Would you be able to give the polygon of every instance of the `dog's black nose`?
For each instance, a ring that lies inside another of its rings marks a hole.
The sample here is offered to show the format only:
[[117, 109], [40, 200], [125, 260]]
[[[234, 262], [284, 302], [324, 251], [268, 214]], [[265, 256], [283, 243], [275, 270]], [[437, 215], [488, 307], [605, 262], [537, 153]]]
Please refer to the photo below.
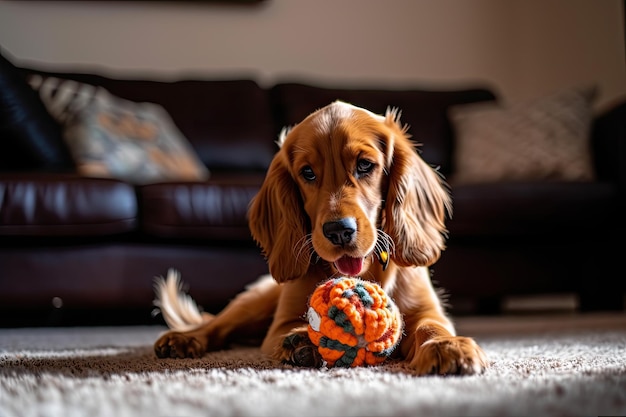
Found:
[[326, 238], [335, 245], [342, 246], [349, 243], [353, 240], [357, 228], [356, 219], [351, 217], [349, 217], [334, 221], [328, 222], [323, 225], [323, 233]]

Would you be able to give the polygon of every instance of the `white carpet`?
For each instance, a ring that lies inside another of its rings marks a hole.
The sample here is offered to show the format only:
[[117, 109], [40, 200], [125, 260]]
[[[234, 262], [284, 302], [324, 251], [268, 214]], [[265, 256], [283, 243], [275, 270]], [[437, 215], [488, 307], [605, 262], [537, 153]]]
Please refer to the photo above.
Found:
[[400, 363], [393, 362], [372, 368], [309, 370], [281, 365], [263, 358], [257, 348], [243, 347], [208, 354], [200, 360], [160, 360], [152, 353], [152, 345], [162, 327], [0, 329], [0, 416], [116, 416], [338, 416], [521, 416], [626, 415], [626, 314], [608, 315], [596, 315], [528, 318], [466, 318], [457, 322], [460, 333], [475, 336], [490, 357], [491, 367], [483, 375], [464, 377], [416, 377]]

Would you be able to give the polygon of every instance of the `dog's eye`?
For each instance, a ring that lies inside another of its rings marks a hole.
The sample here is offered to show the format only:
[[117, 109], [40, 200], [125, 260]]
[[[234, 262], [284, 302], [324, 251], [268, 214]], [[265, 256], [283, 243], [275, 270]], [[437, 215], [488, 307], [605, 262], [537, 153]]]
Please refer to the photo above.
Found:
[[306, 166], [301, 169], [300, 173], [302, 177], [303, 177], [305, 181], [310, 182], [314, 181], [316, 178], [316, 176], [314, 172], [310, 166]]
[[363, 176], [368, 174], [372, 171], [374, 167], [374, 163], [368, 160], [364, 159], [359, 159], [357, 162], [357, 173], [359, 176]]

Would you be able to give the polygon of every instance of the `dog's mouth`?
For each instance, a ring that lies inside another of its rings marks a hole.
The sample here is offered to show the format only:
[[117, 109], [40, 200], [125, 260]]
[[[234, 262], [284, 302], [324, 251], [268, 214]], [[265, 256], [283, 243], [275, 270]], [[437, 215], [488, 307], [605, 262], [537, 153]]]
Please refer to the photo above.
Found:
[[359, 275], [362, 269], [363, 265], [364, 258], [361, 257], [357, 258], [345, 255], [338, 259], [334, 263], [335, 268], [342, 274], [351, 277], [355, 277]]

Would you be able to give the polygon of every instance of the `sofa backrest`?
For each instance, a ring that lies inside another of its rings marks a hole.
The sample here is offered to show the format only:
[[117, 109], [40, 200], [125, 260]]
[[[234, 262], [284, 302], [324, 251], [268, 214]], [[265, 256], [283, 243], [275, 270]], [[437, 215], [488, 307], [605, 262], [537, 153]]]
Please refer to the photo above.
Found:
[[457, 90], [430, 90], [350, 89], [325, 88], [296, 83], [280, 83], [271, 89], [274, 113], [278, 123], [283, 126], [292, 126], [300, 121], [313, 111], [339, 99], [383, 115], [388, 107], [397, 108], [402, 112], [401, 121], [409, 126], [409, 132], [417, 143], [421, 143], [420, 151], [424, 160], [439, 169], [445, 175], [450, 174], [452, 167], [453, 135], [446, 109], [454, 105], [495, 99], [496, 97], [492, 91], [486, 88], [461, 89]]
[[149, 102], [161, 105], [170, 115], [179, 129], [191, 143], [199, 157], [210, 170], [251, 170], [266, 171], [277, 149], [275, 142], [281, 129], [299, 122], [312, 112], [336, 100], [343, 100], [383, 115], [388, 107], [398, 108], [402, 112], [401, 121], [409, 126], [409, 132], [420, 147], [421, 154], [425, 161], [438, 168], [446, 176], [451, 173], [454, 145], [452, 128], [447, 114], [448, 108], [455, 105], [497, 99], [492, 90], [481, 86], [462, 89], [438, 89], [332, 88], [292, 82], [280, 83], [265, 89], [250, 79], [214, 79], [188, 78], [177, 81], [162, 81], [143, 79], [117, 79], [91, 73], [51, 72], [22, 67], [25, 76], [36, 74], [46, 77], [69, 79], [105, 88], [113, 95], [136, 102]]

